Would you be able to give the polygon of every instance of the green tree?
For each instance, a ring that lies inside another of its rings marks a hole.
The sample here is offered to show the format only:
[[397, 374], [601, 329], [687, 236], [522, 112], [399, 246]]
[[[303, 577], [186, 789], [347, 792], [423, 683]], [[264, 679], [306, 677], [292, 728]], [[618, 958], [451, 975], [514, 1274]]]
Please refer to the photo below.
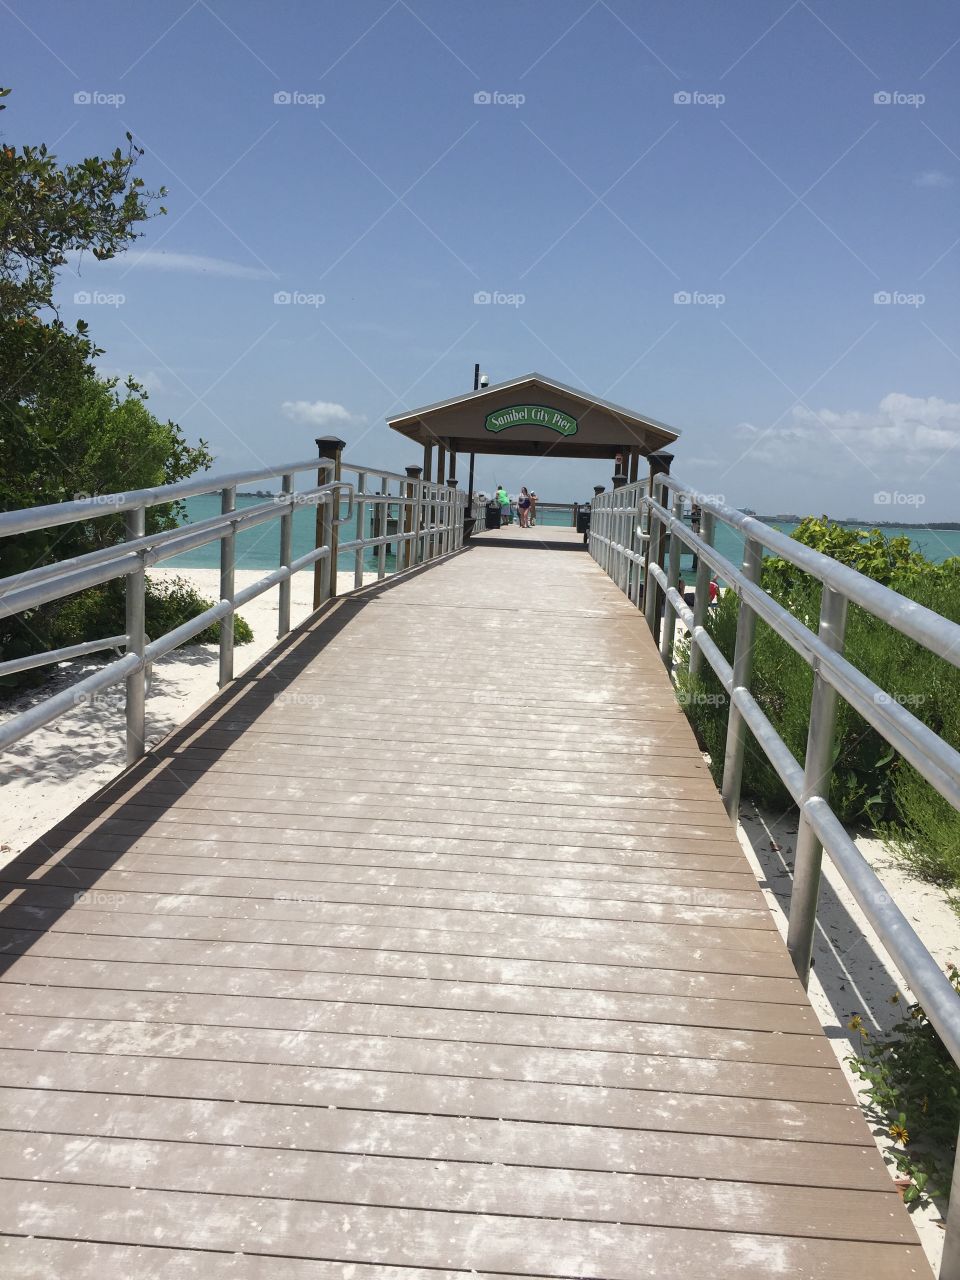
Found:
[[[191, 446], [175, 422], [161, 422], [146, 409], [144, 390], [130, 379], [121, 395], [117, 380], [98, 377], [94, 361], [101, 353], [81, 319], [72, 330], [60, 319], [54, 295], [58, 274], [73, 256], [107, 260], [134, 242], [165, 190], [150, 192], [134, 170], [143, 153], [128, 132], [125, 145], [106, 157], [89, 156], [73, 164], [61, 164], [46, 146], [0, 144], [0, 506], [6, 510], [171, 483], [210, 466], [212, 458], [204, 441]], [[52, 603], [20, 618], [0, 623], [0, 650], [10, 658], [64, 642], [62, 620], [69, 614], [71, 636], [79, 640], [100, 635], [106, 595], [113, 613], [123, 584], [114, 584], [94, 598]], [[97, 519], [0, 541], [0, 577], [109, 545], [123, 538], [123, 518], [105, 507]], [[157, 532], [178, 522], [174, 504], [147, 510], [147, 532]], [[171, 615], [170, 601], [164, 600], [164, 620]], [[0, 100], [11, 90], [0, 89]]]

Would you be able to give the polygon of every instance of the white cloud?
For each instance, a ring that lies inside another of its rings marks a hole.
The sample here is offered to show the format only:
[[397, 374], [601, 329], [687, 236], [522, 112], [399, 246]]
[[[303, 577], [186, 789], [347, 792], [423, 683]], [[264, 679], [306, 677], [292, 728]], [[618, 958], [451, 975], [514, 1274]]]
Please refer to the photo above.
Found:
[[924, 398], [893, 392], [885, 396], [874, 411], [794, 408], [790, 420], [769, 430], [744, 422], [735, 427], [735, 434], [747, 449], [751, 459], [770, 463], [800, 465], [824, 462], [825, 456], [854, 455], [868, 465], [879, 463], [887, 467], [931, 462], [939, 455], [960, 445], [960, 404], [932, 396]]
[[285, 416], [296, 422], [318, 426], [346, 425], [362, 423], [366, 420], [361, 416], [351, 414], [343, 405], [333, 402], [296, 400], [281, 403], [281, 410]]
[[923, 188], [946, 188], [955, 184], [952, 176], [940, 170], [926, 170], [919, 173], [914, 179], [914, 185]]
[[[169, 251], [132, 249], [95, 265], [119, 267], [125, 269], [144, 268], [164, 271], [183, 272], [233, 278], [256, 279], [272, 278], [274, 274], [263, 268], [245, 265], [222, 259], [191, 253]], [[79, 263], [80, 254], [68, 255], [75, 263]]]

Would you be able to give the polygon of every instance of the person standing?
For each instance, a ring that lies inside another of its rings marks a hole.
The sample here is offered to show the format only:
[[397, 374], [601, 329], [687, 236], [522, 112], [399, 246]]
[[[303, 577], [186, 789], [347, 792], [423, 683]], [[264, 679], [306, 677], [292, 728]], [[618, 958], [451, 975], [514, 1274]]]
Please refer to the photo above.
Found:
[[526, 486], [522, 486], [518, 499], [519, 524], [521, 528], [529, 528], [531, 500]]
[[501, 523], [501, 527], [508, 525], [511, 521], [511, 509], [510, 498], [501, 483], [497, 488], [496, 496], [496, 500], [500, 507]]
[[538, 499], [536, 492], [530, 492], [530, 499], [529, 525], [536, 526], [537, 506]]

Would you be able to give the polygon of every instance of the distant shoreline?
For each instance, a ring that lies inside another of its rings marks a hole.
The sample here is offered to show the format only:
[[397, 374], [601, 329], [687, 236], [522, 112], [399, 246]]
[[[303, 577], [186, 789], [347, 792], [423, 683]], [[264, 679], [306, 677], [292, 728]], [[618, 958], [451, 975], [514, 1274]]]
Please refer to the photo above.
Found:
[[[960, 522], [935, 521], [923, 522], [913, 522], [866, 520], [854, 517], [841, 519], [827, 516], [825, 518], [835, 524], [866, 529], [879, 528], [960, 530]], [[762, 515], [749, 512], [751, 516], [765, 523], [784, 523], [799, 524], [803, 520], [811, 517], [803, 517], [794, 513], [790, 514]]]

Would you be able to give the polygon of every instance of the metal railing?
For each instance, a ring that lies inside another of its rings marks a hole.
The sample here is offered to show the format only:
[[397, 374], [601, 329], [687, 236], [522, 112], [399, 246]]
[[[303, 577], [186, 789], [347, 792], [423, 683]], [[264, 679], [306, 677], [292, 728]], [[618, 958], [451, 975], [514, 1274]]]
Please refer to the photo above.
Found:
[[[800, 817], [788, 921], [788, 948], [799, 977], [808, 982], [818, 900], [822, 855], [825, 850], [956, 1063], [960, 1066], [960, 997], [829, 806], [838, 697], [842, 698], [949, 802], [960, 810], [960, 753], [843, 656], [847, 608], [852, 602], [952, 665], [960, 667], [960, 626], [757, 520], [718, 502], [710, 501], [668, 475], [658, 475], [649, 494], [647, 480], [598, 495], [592, 504], [589, 548], [594, 560], [643, 611], [667, 668], [672, 671], [676, 621], [689, 636], [689, 673], [696, 677], [705, 658], [729, 696], [721, 795], [732, 822], [737, 820], [748, 728], [798, 806]], [[760, 618], [810, 665], [814, 675], [804, 764], [796, 759], [750, 692], [756, 619]], [[765, 549], [784, 559], [822, 584], [819, 624], [815, 634], [760, 587], [760, 573]], [[729, 663], [705, 628], [712, 570], [739, 599], [733, 660]], [[960, 1161], [958, 1157], [940, 1274], [942, 1280], [960, 1280]], [[714, 534], [719, 522], [744, 537], [743, 564], [738, 567], [714, 549]], [[680, 583], [680, 558], [684, 546], [698, 558], [693, 609], [685, 602]], [[685, 500], [701, 509], [699, 533], [682, 519]]]
[[[386, 576], [388, 547], [395, 549], [395, 573], [461, 549], [465, 495], [451, 484], [426, 483], [415, 476], [343, 462], [337, 449], [329, 455], [216, 477], [201, 477], [170, 485], [0, 513], [0, 538], [125, 513], [126, 540], [67, 560], [50, 563], [0, 579], [0, 617], [8, 618], [121, 577], [125, 580], [125, 633], [0, 662], [0, 677], [111, 649], [125, 649], [123, 656], [0, 724], [0, 751], [113, 686], [125, 682], [126, 752], [128, 764], [144, 755], [147, 678], [151, 664], [219, 621], [219, 686], [234, 679], [234, 613], [244, 605], [275, 586], [279, 589], [278, 640], [290, 631], [292, 575], [313, 566], [315, 610], [337, 593], [337, 556], [354, 553], [354, 587], [363, 585], [366, 552], [374, 550], [377, 580]], [[220, 598], [215, 604], [181, 626], [151, 640], [145, 633], [146, 568], [216, 540], [220, 543]], [[280, 521], [280, 567], [237, 591], [235, 583], [237, 534], [274, 520]], [[220, 515], [145, 536], [146, 508], [214, 492], [220, 494]], [[297, 506], [316, 507], [315, 545], [303, 555], [293, 557], [293, 517]], [[280, 492], [269, 499], [237, 510], [237, 487], [266, 480], [280, 483]], [[296, 474], [316, 473], [316, 484], [297, 490], [293, 484]], [[343, 541], [340, 531], [350, 529], [355, 536]]]

